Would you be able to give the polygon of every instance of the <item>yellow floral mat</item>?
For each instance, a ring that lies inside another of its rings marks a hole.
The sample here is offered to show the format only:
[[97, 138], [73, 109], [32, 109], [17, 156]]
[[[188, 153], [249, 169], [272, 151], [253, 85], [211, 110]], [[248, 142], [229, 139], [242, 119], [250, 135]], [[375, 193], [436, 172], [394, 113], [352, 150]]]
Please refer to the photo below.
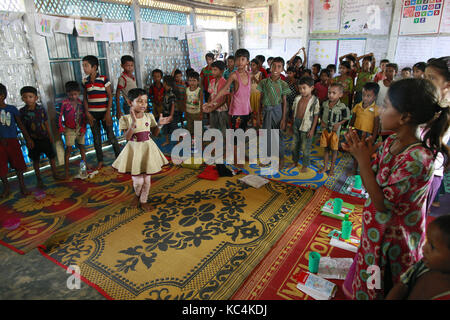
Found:
[[49, 259], [66, 268], [71, 265], [79, 266], [82, 279], [97, 289], [105, 296], [112, 299], [228, 299], [281, 236], [290, 224], [299, 214], [313, 196], [314, 190], [272, 181], [259, 189], [255, 189], [239, 182], [237, 177], [223, 177], [216, 181], [201, 180], [196, 177], [198, 171], [187, 169], [175, 169], [168, 178], [163, 178], [150, 191], [149, 200], [156, 208], [148, 212], [126, 208], [114, 210], [72, 234], [63, 242], [49, 252], [40, 251]]

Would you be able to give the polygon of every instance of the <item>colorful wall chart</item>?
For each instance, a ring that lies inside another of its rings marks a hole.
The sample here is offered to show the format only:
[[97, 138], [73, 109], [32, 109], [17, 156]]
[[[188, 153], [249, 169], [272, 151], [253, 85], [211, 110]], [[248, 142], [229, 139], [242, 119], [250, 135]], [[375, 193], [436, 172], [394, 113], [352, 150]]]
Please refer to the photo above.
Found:
[[278, 12], [279, 30], [279, 37], [297, 37], [301, 36], [302, 32], [306, 27], [306, 22], [305, 17], [307, 13], [306, 6], [307, 0], [284, 0], [279, 2]]
[[312, 2], [310, 30], [311, 33], [339, 33], [340, 15], [340, 0], [313, 0]]
[[204, 32], [196, 32], [192, 33], [189, 33], [186, 35], [189, 53], [189, 56], [191, 68], [200, 73], [201, 70], [204, 66], [206, 64], [204, 56], [206, 52], [206, 41]]
[[344, 0], [342, 6], [342, 13], [340, 31], [341, 34], [371, 34], [388, 35], [390, 26], [393, 4], [393, 0], [360, 0], [356, 1], [352, 0]]
[[79, 36], [82, 37], [94, 37], [95, 27], [99, 22], [92, 21], [86, 20], [75, 20], [75, 27]]
[[338, 40], [326, 39], [312, 39], [309, 41], [308, 52], [308, 65], [310, 69], [313, 64], [318, 63], [325, 67], [329, 64], [336, 64], [336, 58], [337, 52]]
[[44, 36], [52, 36], [53, 34], [53, 20], [51, 16], [42, 15], [40, 14], [36, 14], [35, 17], [35, 22], [36, 32], [41, 35]]
[[440, 33], [450, 33], [450, 0], [445, 0], [443, 11], [443, 14], [440, 26]]
[[244, 42], [245, 48], [250, 49], [268, 49], [269, 29], [269, 10], [268, 6], [263, 8], [257, 8], [245, 9], [244, 16]]
[[429, 34], [438, 33], [444, 2], [443, 0], [402, 0], [403, 4], [399, 32], [400, 35], [425, 34]]

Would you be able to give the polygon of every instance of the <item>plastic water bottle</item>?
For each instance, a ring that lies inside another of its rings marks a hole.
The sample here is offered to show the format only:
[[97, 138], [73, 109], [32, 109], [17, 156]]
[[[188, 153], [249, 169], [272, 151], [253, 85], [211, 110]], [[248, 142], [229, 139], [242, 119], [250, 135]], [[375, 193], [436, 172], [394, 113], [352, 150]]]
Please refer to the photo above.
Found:
[[87, 170], [86, 163], [82, 160], [80, 163], [80, 169], [79, 174], [80, 178], [84, 178], [83, 179], [87, 177]]

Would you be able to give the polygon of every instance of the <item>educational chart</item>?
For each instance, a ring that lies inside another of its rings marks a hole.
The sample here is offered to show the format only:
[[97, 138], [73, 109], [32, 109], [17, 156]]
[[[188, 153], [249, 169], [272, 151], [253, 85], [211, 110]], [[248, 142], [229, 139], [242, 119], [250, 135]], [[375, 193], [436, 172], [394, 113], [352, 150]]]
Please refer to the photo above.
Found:
[[[358, 57], [363, 55], [365, 54], [366, 40], [365, 38], [361, 38], [357, 39], [339, 39], [338, 48], [338, 52], [337, 54], [338, 58], [346, 54], [351, 53], [356, 53]], [[339, 59], [337, 59], [337, 68], [339, 68]]]
[[268, 49], [269, 29], [269, 8], [267, 7], [265, 8], [258, 8], [246, 9], [244, 15], [244, 40], [245, 48], [250, 49]]
[[202, 69], [206, 63], [204, 57], [206, 53], [206, 47], [205, 32], [195, 32], [193, 33], [189, 33], [186, 35], [189, 52], [189, 56], [191, 68], [200, 73]]
[[399, 31], [399, 35], [428, 34], [438, 33], [444, 4], [443, 0], [402, 0], [403, 2]]
[[279, 28], [279, 34], [276, 36], [288, 38], [293, 37], [299, 37], [306, 28], [306, 23], [305, 16], [307, 12], [306, 8], [305, 8], [307, 1], [301, 0], [284, 0], [279, 2], [278, 14]]
[[440, 33], [450, 33], [450, 0], [445, 0], [442, 16], [442, 18], [440, 26]]
[[340, 29], [340, 34], [365, 34], [386, 35], [389, 33], [389, 29], [391, 22], [391, 17], [393, 5], [393, 0], [360, 0], [356, 1], [352, 0], [344, 0], [342, 6], [342, 13]]
[[338, 33], [340, 24], [340, 0], [314, 0], [312, 2], [310, 30], [311, 33]]
[[336, 64], [336, 55], [338, 43], [338, 40], [318, 39], [312, 39], [309, 41], [308, 60], [308, 64], [311, 69], [312, 64], [318, 63], [325, 67], [329, 64]]
[[128, 42], [135, 41], [136, 38], [135, 31], [134, 23], [132, 22], [124, 22], [126, 23], [121, 23], [121, 26], [122, 38], [124, 42]]

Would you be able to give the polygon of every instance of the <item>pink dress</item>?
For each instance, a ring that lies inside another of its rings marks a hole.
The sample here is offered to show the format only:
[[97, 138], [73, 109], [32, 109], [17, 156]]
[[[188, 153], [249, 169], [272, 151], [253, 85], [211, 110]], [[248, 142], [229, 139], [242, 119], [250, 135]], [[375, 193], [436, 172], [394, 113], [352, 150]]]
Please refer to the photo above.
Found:
[[247, 72], [248, 78], [248, 82], [246, 86], [242, 85], [240, 74], [236, 71], [235, 71], [239, 83], [239, 87], [237, 91], [233, 94], [229, 110], [229, 114], [232, 116], [245, 116], [251, 113], [250, 99], [251, 89], [251, 76], [249, 72]]
[[[389, 150], [397, 135], [392, 135], [387, 138], [372, 164], [372, 169], [376, 175], [376, 181], [383, 191], [386, 212], [380, 212], [376, 210], [370, 198], [366, 201], [362, 217], [362, 227], [361, 243], [354, 261], [355, 272], [352, 276], [350, 271], [347, 277], [353, 276], [352, 290], [353, 299], [384, 299], [385, 292], [383, 282], [389, 274], [393, 284], [400, 282], [400, 275], [422, 258], [422, 249], [425, 239], [426, 213], [425, 203], [427, 198], [427, 193], [433, 172], [433, 154], [420, 143], [411, 145], [397, 155], [392, 155]], [[369, 289], [366, 283], [371, 272], [368, 268], [372, 265], [379, 266], [381, 273], [381, 289]], [[390, 273], [385, 274], [389, 267]]]

